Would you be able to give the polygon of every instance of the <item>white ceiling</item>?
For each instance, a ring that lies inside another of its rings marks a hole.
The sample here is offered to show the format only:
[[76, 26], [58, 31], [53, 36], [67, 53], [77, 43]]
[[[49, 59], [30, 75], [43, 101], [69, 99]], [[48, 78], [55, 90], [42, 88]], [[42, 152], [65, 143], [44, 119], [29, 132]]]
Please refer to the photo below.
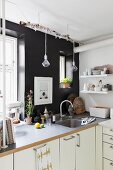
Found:
[[[64, 34], [67, 34], [67, 24], [68, 26], [68, 32], [72, 38], [80, 42], [83, 42], [92, 39], [96, 37], [100, 37], [106, 35], [112, 34], [113, 35], [113, 0], [10, 0], [6, 1], [6, 18], [15, 22], [19, 22], [20, 20], [34, 22], [39, 22], [45, 26], [49, 26], [48, 27], [57, 31]], [[9, 1], [14, 2], [14, 4], [7, 2]]]

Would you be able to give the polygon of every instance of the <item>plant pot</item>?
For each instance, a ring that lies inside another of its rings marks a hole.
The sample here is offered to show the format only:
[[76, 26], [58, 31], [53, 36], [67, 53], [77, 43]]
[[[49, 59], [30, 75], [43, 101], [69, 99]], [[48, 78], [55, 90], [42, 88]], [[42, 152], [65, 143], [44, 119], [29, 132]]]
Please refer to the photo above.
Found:
[[32, 124], [32, 116], [31, 118], [28, 114], [27, 117], [25, 120], [26, 124], [29, 124], [27, 125]]
[[68, 83], [64, 83], [63, 86], [63, 88], [70, 88], [70, 84]]

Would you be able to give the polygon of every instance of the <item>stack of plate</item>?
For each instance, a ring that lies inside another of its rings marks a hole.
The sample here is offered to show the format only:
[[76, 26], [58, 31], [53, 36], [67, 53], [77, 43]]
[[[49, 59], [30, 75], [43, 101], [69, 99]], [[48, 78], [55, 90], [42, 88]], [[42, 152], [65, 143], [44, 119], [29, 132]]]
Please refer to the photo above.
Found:
[[101, 74], [101, 70], [92, 70], [92, 74], [95, 75], [100, 75]]

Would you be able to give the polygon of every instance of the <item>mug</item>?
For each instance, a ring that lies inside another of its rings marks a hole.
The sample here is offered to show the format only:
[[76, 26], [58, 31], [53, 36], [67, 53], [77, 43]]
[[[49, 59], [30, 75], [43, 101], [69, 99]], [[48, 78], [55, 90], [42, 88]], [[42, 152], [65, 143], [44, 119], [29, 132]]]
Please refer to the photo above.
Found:
[[91, 75], [91, 68], [89, 68], [88, 71], [88, 75]]
[[88, 85], [85, 83], [83, 87], [83, 90], [86, 91], [88, 90]]
[[83, 72], [83, 76], [87, 76], [87, 72]]

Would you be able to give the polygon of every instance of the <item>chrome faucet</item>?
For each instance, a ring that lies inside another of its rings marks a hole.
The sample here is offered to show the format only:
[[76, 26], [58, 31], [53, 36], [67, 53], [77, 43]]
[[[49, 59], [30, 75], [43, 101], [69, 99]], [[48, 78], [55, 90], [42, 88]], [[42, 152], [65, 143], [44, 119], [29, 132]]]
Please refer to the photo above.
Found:
[[67, 100], [65, 100], [61, 102], [60, 107], [60, 117], [62, 118], [63, 117], [62, 110], [62, 104], [66, 102], [70, 103], [73, 109], [73, 103], [72, 105], [71, 101]]

